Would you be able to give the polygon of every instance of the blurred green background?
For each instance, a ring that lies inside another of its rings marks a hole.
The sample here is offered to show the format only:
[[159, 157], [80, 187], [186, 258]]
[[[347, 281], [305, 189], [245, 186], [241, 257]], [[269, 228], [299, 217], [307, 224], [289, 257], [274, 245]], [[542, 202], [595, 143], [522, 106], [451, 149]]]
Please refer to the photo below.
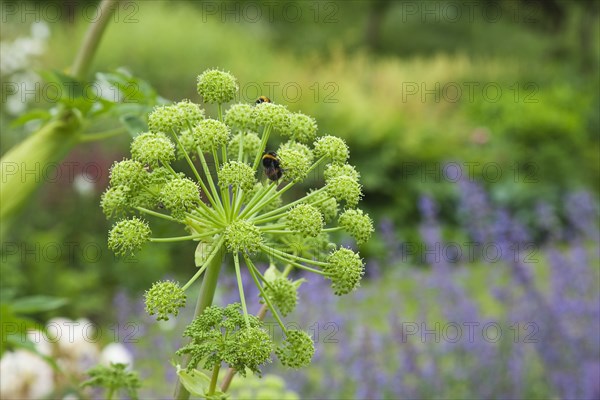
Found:
[[[510, 211], [529, 230], [535, 243], [543, 244], [546, 236], [533, 209], [541, 200], [556, 209], [560, 225], [569, 224], [563, 211], [564, 193], [587, 189], [597, 199], [600, 179], [599, 3], [595, 1], [376, 1], [175, 1], [122, 2], [109, 25], [91, 67], [97, 73], [124, 68], [152, 85], [164, 99], [201, 101], [194, 89], [196, 76], [207, 68], [219, 67], [234, 74], [240, 82], [239, 101], [252, 102], [260, 95], [317, 118], [320, 134], [332, 133], [345, 139], [351, 150], [350, 162], [361, 172], [365, 195], [363, 206], [376, 222], [392, 221], [397, 236], [419, 241], [418, 199], [424, 195], [437, 199], [439, 218], [449, 238], [462, 236], [456, 210], [460, 193], [452, 182], [458, 165], [464, 178], [481, 183], [495, 205]], [[44, 294], [68, 298], [69, 304], [53, 314], [38, 315], [42, 319], [57, 314], [73, 318], [85, 316], [103, 325], [115, 319], [111, 305], [118, 288], [134, 297], [164, 276], [186, 276], [193, 258], [194, 243], [149, 246], [133, 260], [117, 260], [106, 248], [106, 233], [110, 227], [99, 207], [100, 196], [107, 185], [110, 164], [128, 155], [129, 135], [124, 135], [75, 147], [64, 160], [74, 173], [46, 180], [2, 240], [2, 287], [16, 290], [19, 295]], [[68, 70], [90, 21], [82, 12], [95, 2], [1, 2], [2, 6], [2, 46], [27, 49], [27, 44], [14, 45], [16, 38], [33, 37], [32, 24], [42, 21], [49, 30], [40, 50], [32, 53], [25, 65], [11, 69], [6, 57], [17, 57], [6, 49], [3, 55], [0, 153], [4, 153], [34, 130], [35, 124], [15, 125], [15, 120], [27, 110], [54, 106], [47, 97], [22, 94], [37, 78], [29, 71]], [[379, 232], [361, 251], [362, 256], [379, 264], [383, 271], [400, 268], [387, 262], [389, 257]], [[97, 131], [113, 126], [114, 121], [98, 120], [90, 123]], [[6, 82], [26, 82], [15, 94]], [[24, 15], [25, 3], [38, 11]]]

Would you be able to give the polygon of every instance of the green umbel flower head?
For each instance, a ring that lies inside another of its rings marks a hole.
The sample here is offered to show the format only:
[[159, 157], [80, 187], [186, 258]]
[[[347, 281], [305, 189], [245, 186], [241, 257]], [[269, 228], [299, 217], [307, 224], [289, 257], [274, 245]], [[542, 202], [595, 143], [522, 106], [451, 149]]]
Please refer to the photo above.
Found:
[[350, 292], [359, 286], [361, 278], [364, 273], [364, 266], [362, 261], [358, 255], [351, 250], [346, 248], [341, 248], [329, 254], [328, 261], [328, 265], [322, 268], [332, 282], [332, 287], [336, 295], [342, 295]]
[[288, 228], [292, 231], [300, 232], [302, 235], [307, 236], [316, 237], [321, 232], [324, 223], [322, 215], [316, 207], [308, 204], [300, 204], [289, 210], [287, 217], [287, 222]]
[[[157, 282], [146, 292], [146, 309], [160, 321], [175, 316], [186, 301], [185, 292], [203, 279], [202, 290], [214, 291], [220, 280], [218, 274], [235, 273], [241, 303], [223, 308], [207, 307], [184, 332], [191, 341], [177, 353], [188, 356], [190, 361], [178, 370], [191, 374], [197, 367], [211, 370], [225, 363], [244, 375], [248, 369], [259, 374], [260, 367], [270, 360], [275, 345], [257, 317], [248, 314], [244, 276], [256, 285], [263, 303], [262, 316], [268, 310], [283, 330], [285, 341], [274, 351], [284, 365], [295, 368], [310, 364], [315, 347], [309, 335], [300, 330], [288, 330], [282, 320], [297, 306], [301, 280], [293, 281], [288, 278], [300, 268], [330, 280], [334, 295], [346, 294], [357, 288], [364, 273], [364, 264], [358, 253], [333, 243], [330, 233], [345, 230], [361, 245], [369, 239], [373, 231], [373, 220], [358, 208], [362, 195], [362, 187], [357, 169], [349, 163], [349, 150], [343, 139], [330, 135], [317, 137], [317, 123], [314, 118], [273, 102], [241, 103], [226, 107], [237, 95], [238, 83], [230, 73], [214, 69], [198, 76], [197, 89], [205, 103], [216, 103], [216, 115], [207, 116], [200, 106], [187, 100], [156, 107], [148, 117], [149, 131], [134, 138], [131, 144], [131, 158], [115, 163], [110, 172], [110, 187], [102, 194], [101, 206], [107, 217], [128, 217], [115, 223], [108, 236], [109, 248], [119, 255], [127, 255], [139, 250], [148, 240], [158, 247], [167, 242], [194, 241], [196, 251], [190, 258], [189, 279], [183, 286], [171, 281]], [[153, 237], [149, 224], [142, 217], [163, 222], [155, 231], [162, 237]], [[273, 264], [266, 272], [259, 268], [266, 259]], [[219, 268], [224, 261], [232, 266]], [[179, 225], [169, 229], [168, 224]], [[208, 396], [221, 396], [214, 392]]]
[[369, 216], [359, 209], [348, 209], [340, 216], [339, 221], [340, 226], [342, 227], [355, 238], [357, 243], [360, 244], [366, 243], [370, 238], [374, 230], [372, 221]]
[[308, 365], [311, 361], [315, 351], [313, 342], [310, 336], [306, 332], [297, 330], [288, 330], [284, 344], [276, 349], [276, 354], [282, 364], [288, 367], [297, 369]]
[[198, 92], [203, 98], [205, 103], [216, 103], [221, 104], [229, 102], [233, 100], [239, 88], [236, 78], [229, 73], [216, 69], [208, 70], [198, 76], [197, 83], [197, 88]]
[[319, 157], [325, 156], [333, 162], [336, 163], [341, 164], [345, 163], [349, 156], [349, 151], [347, 146], [343, 139], [337, 137], [331, 136], [323, 136], [316, 141], [314, 145], [315, 147], [314, 151], [316, 156]]
[[296, 306], [298, 298], [297, 291], [297, 285], [290, 280], [284, 277], [279, 277], [269, 283], [264, 292], [271, 301], [281, 312], [283, 316], [286, 316], [294, 310]]
[[146, 292], [145, 297], [145, 302], [146, 310], [150, 316], [157, 314], [157, 320], [168, 320], [170, 315], [177, 316], [179, 312], [179, 309], [185, 307], [186, 301], [186, 296], [177, 282], [171, 281], [164, 281], [160, 282], [157, 282], [152, 285], [151, 289]]
[[253, 117], [253, 108], [250, 104], [240, 103], [239, 104], [235, 104], [230, 107], [225, 114], [224, 122], [234, 130], [241, 131], [246, 131], [252, 129], [255, 125]]
[[108, 247], [116, 253], [116, 254], [121, 256], [133, 253], [138, 250], [149, 240], [151, 232], [148, 223], [134, 216], [132, 219], [125, 219], [118, 222], [114, 225], [109, 234], [108, 243]]
[[251, 253], [257, 251], [262, 243], [262, 236], [258, 228], [250, 222], [243, 220], [239, 220], [230, 224], [225, 230], [224, 234], [225, 238], [225, 242], [230, 250], [236, 252], [245, 251]]
[[132, 158], [144, 164], [147, 164], [153, 167], [158, 167], [161, 163], [166, 164], [175, 159], [175, 148], [173, 143], [169, 140], [165, 134], [161, 133], [155, 133], [148, 132], [139, 135], [135, 137], [131, 145], [131, 150]]

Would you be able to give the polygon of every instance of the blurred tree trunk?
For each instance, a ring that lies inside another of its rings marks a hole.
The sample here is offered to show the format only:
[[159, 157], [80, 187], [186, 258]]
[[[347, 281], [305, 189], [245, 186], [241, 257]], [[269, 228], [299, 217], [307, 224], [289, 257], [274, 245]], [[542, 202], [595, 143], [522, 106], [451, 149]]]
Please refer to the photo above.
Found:
[[595, 57], [596, 55], [594, 49], [593, 33], [598, 16], [599, 4], [597, 1], [588, 1], [581, 4], [583, 5], [580, 18], [579, 33], [581, 57], [581, 67], [582, 71], [587, 73], [592, 72], [595, 68]]
[[392, 0], [377, 0], [370, 3], [369, 14], [367, 17], [367, 22], [365, 36], [365, 41], [368, 48], [374, 51], [380, 50], [380, 44], [381, 25], [386, 12], [392, 3]]

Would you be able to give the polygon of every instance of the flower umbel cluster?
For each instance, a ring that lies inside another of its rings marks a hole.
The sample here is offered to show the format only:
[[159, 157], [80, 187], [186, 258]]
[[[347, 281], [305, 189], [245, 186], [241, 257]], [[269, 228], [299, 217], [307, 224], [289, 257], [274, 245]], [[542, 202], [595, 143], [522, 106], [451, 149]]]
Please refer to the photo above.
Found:
[[190, 343], [179, 350], [177, 354], [191, 354], [191, 359], [188, 365], [188, 371], [192, 370], [194, 366], [200, 363], [206, 369], [211, 369], [223, 361], [238, 371], [242, 376], [246, 376], [246, 368], [260, 375], [259, 366], [270, 361], [270, 357], [272, 350], [272, 343], [268, 332], [262, 328], [262, 322], [257, 317], [250, 315], [246, 321], [241, 311], [241, 306], [238, 302], [223, 308], [214, 306], [206, 308], [201, 315], [192, 322], [184, 331], [184, 335], [192, 339]]
[[[360, 245], [368, 240], [374, 227], [369, 216], [357, 207], [363, 193], [358, 172], [348, 163], [349, 149], [342, 139], [330, 135], [318, 136], [316, 121], [311, 117], [271, 102], [256, 104], [234, 104], [223, 110], [224, 105], [234, 99], [239, 86], [232, 74], [218, 70], [208, 70], [198, 77], [197, 90], [205, 103], [217, 103], [217, 117], [211, 120], [199, 105], [186, 100], [170, 105], [157, 107], [149, 116], [149, 131], [139, 134], [131, 143], [131, 158], [115, 163], [111, 169], [110, 186], [103, 195], [101, 205], [107, 217], [121, 217], [109, 233], [109, 247], [119, 255], [130, 254], [140, 249], [145, 242], [197, 241], [196, 264], [190, 280], [182, 286], [173, 282], [156, 283], [146, 294], [147, 311], [165, 320], [185, 304], [185, 291], [200, 277], [215, 271], [214, 284], [221, 264], [226, 254], [232, 258], [238, 282], [241, 307], [218, 309], [207, 308], [185, 332], [193, 341], [179, 353], [191, 355], [190, 369], [200, 363], [208, 369], [226, 362], [242, 375], [247, 368], [256, 373], [274, 349], [284, 365], [297, 368], [308, 364], [314, 351], [310, 337], [303, 331], [287, 331], [279, 316], [291, 313], [296, 305], [299, 281], [293, 282], [287, 276], [295, 269], [309, 271], [330, 280], [335, 295], [343, 295], [358, 288], [365, 266], [357, 252], [331, 243], [330, 233], [345, 230]], [[246, 267], [261, 294], [261, 300], [279, 323], [286, 337], [284, 344], [277, 348], [268, 336], [263, 336], [259, 324], [248, 314], [241, 279], [241, 267]], [[178, 224], [186, 231], [185, 235], [167, 238], [153, 237], [147, 219], [165, 219]], [[324, 186], [309, 190], [302, 198], [287, 199], [290, 190], [319, 171], [323, 171]], [[278, 173], [265, 174], [262, 160], [267, 152], [277, 158], [270, 168], [279, 168]], [[269, 278], [254, 265], [256, 260], [270, 261], [276, 270]], [[185, 173], [175, 170], [176, 166], [184, 166]]]

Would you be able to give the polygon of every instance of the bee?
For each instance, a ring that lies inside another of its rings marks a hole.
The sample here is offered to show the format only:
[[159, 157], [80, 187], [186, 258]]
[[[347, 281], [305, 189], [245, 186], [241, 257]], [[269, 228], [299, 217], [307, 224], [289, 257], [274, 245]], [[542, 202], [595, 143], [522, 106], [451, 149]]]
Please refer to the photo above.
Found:
[[280, 160], [275, 152], [270, 151], [264, 153], [262, 157], [262, 162], [265, 172], [266, 176], [272, 181], [278, 181], [283, 176], [283, 171], [280, 165]]
[[263, 103], [271, 103], [271, 100], [267, 97], [263, 95], [259, 97], [255, 102], [256, 105]]

